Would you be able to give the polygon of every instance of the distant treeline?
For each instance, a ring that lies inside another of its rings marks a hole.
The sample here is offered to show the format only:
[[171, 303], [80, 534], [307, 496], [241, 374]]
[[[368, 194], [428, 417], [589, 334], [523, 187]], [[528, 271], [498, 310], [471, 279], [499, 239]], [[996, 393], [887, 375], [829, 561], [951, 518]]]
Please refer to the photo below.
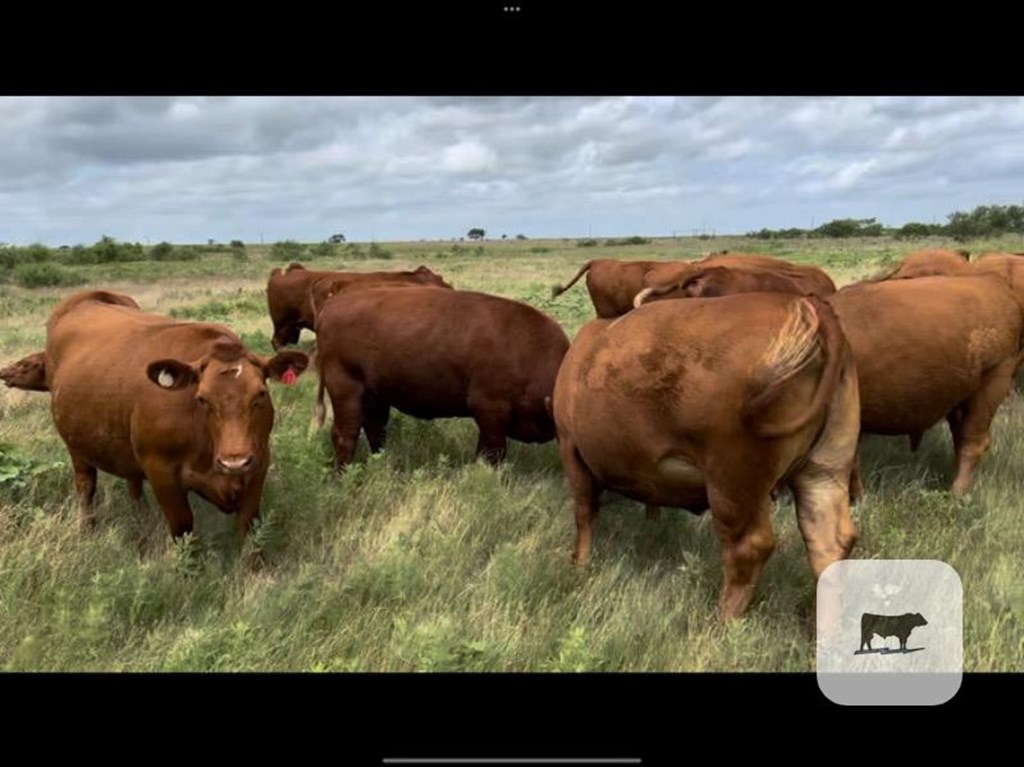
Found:
[[149, 247], [136, 243], [120, 242], [111, 237], [105, 236], [91, 246], [80, 245], [51, 248], [41, 244], [19, 247], [0, 244], [0, 276], [26, 287], [67, 286], [85, 283], [85, 278], [74, 269], [68, 267], [140, 261], [195, 261], [208, 252], [231, 251], [238, 259], [245, 259], [245, 245], [240, 241], [232, 241], [231, 246], [212, 243], [205, 245], [175, 245], [165, 242]]
[[897, 228], [885, 227], [874, 218], [862, 219], [836, 219], [813, 229], [794, 228], [773, 230], [765, 228], [759, 231], [747, 233], [747, 237], [766, 239], [821, 237], [836, 238], [893, 236], [900, 239], [912, 239], [930, 236], [946, 236], [962, 241], [980, 237], [998, 236], [1009, 233], [1024, 233], [1024, 205], [982, 205], [969, 212], [957, 211], [948, 215], [946, 224], [934, 224], [911, 222]]

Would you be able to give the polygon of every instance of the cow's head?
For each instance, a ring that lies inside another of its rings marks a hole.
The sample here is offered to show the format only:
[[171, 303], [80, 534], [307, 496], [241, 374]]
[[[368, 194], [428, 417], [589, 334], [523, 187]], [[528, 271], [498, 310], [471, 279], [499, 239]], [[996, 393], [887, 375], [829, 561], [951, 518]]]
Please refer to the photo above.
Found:
[[0, 378], [7, 386], [32, 391], [47, 391], [45, 364], [45, 356], [42, 351], [23, 358], [3, 368], [0, 372]]
[[917, 613], [912, 616], [914, 626], [923, 626], [928, 625], [928, 623], [921, 613]]
[[206, 429], [213, 443], [214, 470], [226, 474], [244, 474], [256, 469], [265, 450], [273, 422], [274, 413], [266, 383], [268, 378], [291, 383], [305, 370], [309, 362], [307, 355], [296, 351], [285, 351], [268, 358], [251, 353], [236, 341], [230, 340], [217, 344], [211, 353], [194, 362], [166, 359], [150, 363], [146, 374], [154, 384], [167, 391], [191, 390], [197, 405], [204, 414]]
[[413, 273], [419, 283], [426, 285], [431, 285], [448, 289], [452, 289], [452, 285], [446, 282], [441, 276], [434, 272], [424, 265], [420, 265]]

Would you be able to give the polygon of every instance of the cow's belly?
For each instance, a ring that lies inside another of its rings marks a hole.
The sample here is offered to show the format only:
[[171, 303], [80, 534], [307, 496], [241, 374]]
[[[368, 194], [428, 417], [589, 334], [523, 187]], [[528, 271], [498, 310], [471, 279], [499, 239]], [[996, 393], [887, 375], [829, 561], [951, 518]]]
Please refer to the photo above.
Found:
[[909, 389], [892, 386], [887, 388], [884, 381], [868, 381], [861, 387], [861, 431], [873, 434], [892, 435], [921, 433], [940, 422], [961, 402], [971, 396], [978, 387], [965, 384], [957, 386], [949, 385], [941, 387], [913, 387]]
[[393, 371], [389, 374], [369, 379], [366, 383], [367, 387], [379, 400], [411, 416], [424, 419], [462, 417], [471, 415], [469, 408], [464, 375], [453, 375], [448, 371], [423, 370]]
[[597, 456], [589, 456], [581, 450], [584, 460], [602, 485], [643, 503], [701, 511], [708, 509], [708, 503], [704, 473], [691, 461], [677, 453], [664, 454], [660, 456], [632, 455], [615, 459], [615, 455], [602, 450]]
[[133, 451], [128, 422], [117, 413], [112, 413], [96, 403], [85, 400], [64, 389], [59, 389], [54, 393], [52, 406], [56, 428], [71, 453], [103, 472], [124, 478], [138, 476], [141, 471]]

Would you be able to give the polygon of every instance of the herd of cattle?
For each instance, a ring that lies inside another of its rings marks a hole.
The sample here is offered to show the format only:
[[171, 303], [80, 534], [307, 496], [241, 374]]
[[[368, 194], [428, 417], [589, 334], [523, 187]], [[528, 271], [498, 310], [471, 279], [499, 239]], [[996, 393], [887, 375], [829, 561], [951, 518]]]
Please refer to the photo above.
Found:
[[959, 251], [931, 250], [912, 253], [892, 273], [837, 289], [825, 271], [759, 255], [720, 253], [693, 262], [591, 260], [556, 297], [584, 275], [598, 318], [585, 325], [571, 344], [558, 323], [528, 304], [484, 293], [456, 290], [433, 271], [357, 273], [309, 270], [298, 264], [273, 270], [266, 289], [275, 356], [256, 355], [224, 324], [180, 321], [145, 312], [127, 295], [100, 290], [78, 292], [59, 303], [47, 321], [46, 348], [0, 370], [7, 386], [50, 393], [53, 421], [70, 454], [83, 521], [92, 522], [97, 470], [127, 479], [136, 504], [148, 480], [174, 537], [192, 530], [191, 491], [236, 517], [243, 538], [259, 510], [275, 414], [266, 381], [292, 383], [311, 364], [307, 354], [289, 349], [304, 328], [316, 332], [317, 414], [323, 423], [325, 390], [333, 408], [332, 438], [339, 470], [352, 460], [361, 430], [374, 452], [383, 448], [390, 407], [419, 418], [472, 417], [479, 430], [477, 453], [493, 463], [504, 459], [507, 439], [538, 443], [556, 439], [574, 503], [577, 534], [573, 562], [587, 563], [600, 492], [606, 487], [645, 504], [650, 518], [664, 505], [701, 513], [709, 509], [723, 549], [724, 582], [718, 609], [724, 619], [744, 613], [775, 540], [770, 516], [773, 499], [784, 489], [791, 491], [813, 574], [849, 555], [858, 537], [849, 508], [863, 493], [856, 456], [859, 434], [908, 435], [915, 450], [925, 431], [945, 418], [952, 432], [956, 466], [952, 492], [963, 494], [990, 442], [989, 428], [1024, 359], [1024, 255], [988, 253], [972, 261]]

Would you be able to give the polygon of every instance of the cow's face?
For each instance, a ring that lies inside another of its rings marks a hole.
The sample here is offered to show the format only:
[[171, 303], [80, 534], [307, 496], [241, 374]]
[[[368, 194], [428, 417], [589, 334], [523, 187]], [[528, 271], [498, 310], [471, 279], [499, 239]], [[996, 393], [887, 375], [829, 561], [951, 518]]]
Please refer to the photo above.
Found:
[[453, 289], [451, 284], [447, 283], [442, 277], [426, 267], [421, 265], [414, 272], [418, 281], [425, 285], [431, 285], [449, 289]]
[[33, 391], [47, 391], [45, 364], [45, 358], [44, 353], [40, 352], [25, 357], [0, 370], [0, 379], [9, 387]]
[[919, 613], [913, 615], [913, 626], [924, 626], [928, 624], [924, 617]]
[[301, 352], [284, 351], [271, 358], [259, 357], [236, 344], [217, 347], [213, 353], [192, 364], [170, 359], [151, 363], [147, 370], [148, 377], [158, 386], [167, 391], [192, 390], [195, 403], [203, 415], [207, 432], [212, 441], [214, 470], [231, 475], [245, 474], [256, 470], [264, 453], [272, 426], [274, 413], [266, 383], [269, 377], [290, 384], [308, 367], [308, 357]]

